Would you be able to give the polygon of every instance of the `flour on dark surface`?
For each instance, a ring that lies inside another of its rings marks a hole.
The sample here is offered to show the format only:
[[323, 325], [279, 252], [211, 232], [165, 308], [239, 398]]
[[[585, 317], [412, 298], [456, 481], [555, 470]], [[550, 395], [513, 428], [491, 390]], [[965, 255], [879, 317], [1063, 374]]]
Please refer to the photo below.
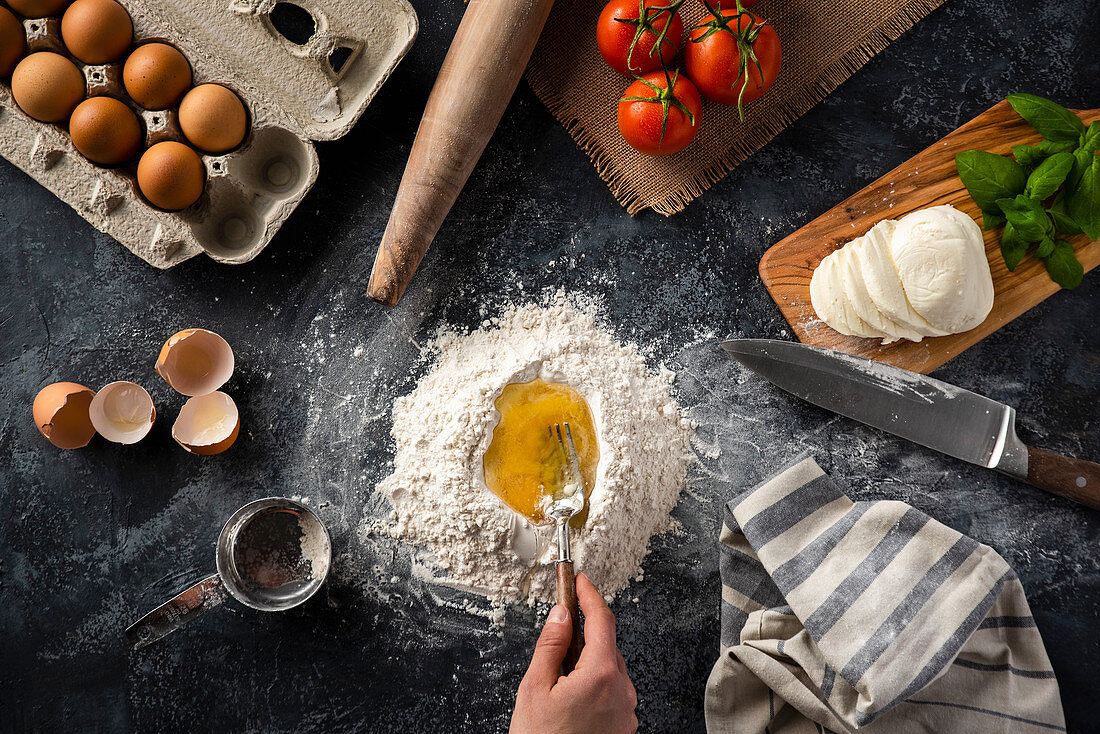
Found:
[[[740, 369], [706, 336], [792, 338], [758, 278], [757, 265], [766, 248], [1012, 92], [1030, 90], [1075, 107], [1095, 107], [1100, 95], [1100, 6], [1086, 0], [1057, 0], [1042, 6], [1044, 32], [1034, 31], [1035, 6], [1001, 0], [952, 0], [906, 33], [819, 105], [679, 215], [626, 217], [570, 138], [522, 86], [398, 309], [384, 311], [363, 292], [426, 96], [462, 13], [456, 5], [413, 0], [422, 20], [420, 38], [353, 131], [342, 141], [319, 144], [319, 183], [259, 259], [233, 268], [198, 259], [166, 272], [154, 272], [11, 166], [0, 161], [0, 232], [3, 236], [0, 425], [0, 622], [9, 645], [0, 674], [0, 729], [159, 731], [209, 721], [231, 731], [503, 731], [542, 619], [533, 609], [509, 605], [503, 628], [464, 607], [478, 598], [421, 579], [398, 542], [359, 540], [363, 513], [390, 511], [373, 489], [393, 468], [390, 407], [430, 369], [420, 356], [441, 323], [471, 329], [503, 305], [559, 288], [600, 297], [617, 340], [638, 343], [651, 369], [663, 363], [677, 375], [671, 395], [697, 425], [688, 486], [671, 514], [681, 529], [652, 539], [643, 577], [613, 602], [621, 647], [640, 698], [638, 714], [648, 732], [702, 732], [702, 688], [717, 652], [719, 591], [716, 544], [723, 502], [807, 450], [853, 499], [898, 499], [995, 548], [1019, 573], [1059, 680], [1072, 733], [1093, 730], [1100, 665], [1100, 519], [1097, 513], [803, 403]], [[1020, 434], [1028, 444], [1093, 460], [1100, 458], [1095, 395], [1100, 387], [1100, 285], [1092, 273], [1076, 291], [1057, 294], [936, 371], [935, 376], [1018, 408]], [[332, 532], [333, 565], [323, 589], [301, 608], [268, 615], [231, 602], [139, 654], [129, 651], [122, 631], [133, 619], [214, 569], [214, 542], [224, 520], [244, 502], [272, 494], [306, 497]], [[239, 366], [227, 387], [241, 410], [242, 436], [219, 457], [193, 457], [175, 446], [168, 428], [183, 401], [152, 373], [152, 359], [167, 336], [191, 325], [212, 328], [232, 344]], [[151, 392], [160, 416], [149, 437], [127, 448], [96, 440], [84, 451], [56, 452], [38, 435], [28, 411], [36, 390], [59, 378], [96, 388], [118, 378], [138, 382]]]

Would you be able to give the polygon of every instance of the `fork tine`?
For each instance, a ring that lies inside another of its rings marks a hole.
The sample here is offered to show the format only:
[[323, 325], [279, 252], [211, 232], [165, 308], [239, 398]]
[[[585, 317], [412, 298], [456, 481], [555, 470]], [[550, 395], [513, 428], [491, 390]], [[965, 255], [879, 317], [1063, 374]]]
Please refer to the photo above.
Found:
[[560, 424], [554, 424], [548, 427], [548, 431], [552, 440], [554, 440], [559, 451], [564, 455], [564, 446], [560, 430]]
[[570, 478], [579, 488], [583, 488], [583, 476], [581, 471], [579, 458], [572, 435], [569, 423], [564, 422], [565, 432], [563, 437], [561, 430], [561, 424], [556, 424], [559, 442], [566, 458], [569, 471]]

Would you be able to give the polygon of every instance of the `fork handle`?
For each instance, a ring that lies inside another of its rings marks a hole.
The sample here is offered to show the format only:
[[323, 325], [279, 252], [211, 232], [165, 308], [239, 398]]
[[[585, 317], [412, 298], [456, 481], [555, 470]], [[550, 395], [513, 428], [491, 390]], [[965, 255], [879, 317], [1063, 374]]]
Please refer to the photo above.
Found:
[[580, 618], [579, 605], [576, 590], [574, 566], [572, 561], [557, 561], [556, 566], [557, 592], [557, 602], [568, 609], [572, 626], [572, 637], [564, 659], [561, 666], [561, 675], [567, 675], [574, 670], [584, 645], [583, 631]]

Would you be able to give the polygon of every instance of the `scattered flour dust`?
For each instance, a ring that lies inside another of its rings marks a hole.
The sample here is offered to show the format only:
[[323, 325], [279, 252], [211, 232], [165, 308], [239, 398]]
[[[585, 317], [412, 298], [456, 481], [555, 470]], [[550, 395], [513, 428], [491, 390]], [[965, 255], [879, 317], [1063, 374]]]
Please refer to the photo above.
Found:
[[493, 401], [507, 384], [540, 378], [570, 385], [584, 395], [591, 408], [599, 440], [600, 459], [586, 526], [573, 533], [572, 551], [577, 570], [586, 573], [609, 599], [639, 576], [650, 536], [671, 529], [670, 513], [686, 483], [691, 426], [669, 394], [674, 375], [664, 367], [651, 372], [636, 345], [620, 343], [597, 321], [595, 304], [559, 292], [544, 303], [511, 307], [470, 333], [442, 330], [431, 347], [432, 367], [409, 395], [397, 399], [393, 405], [394, 472], [377, 486], [394, 507], [390, 526], [374, 529], [430, 551], [438, 567], [427, 574], [435, 582], [485, 595], [495, 604], [526, 599], [531, 604], [553, 601], [556, 551], [550, 529], [532, 528], [485, 487], [481, 462], [498, 420]]

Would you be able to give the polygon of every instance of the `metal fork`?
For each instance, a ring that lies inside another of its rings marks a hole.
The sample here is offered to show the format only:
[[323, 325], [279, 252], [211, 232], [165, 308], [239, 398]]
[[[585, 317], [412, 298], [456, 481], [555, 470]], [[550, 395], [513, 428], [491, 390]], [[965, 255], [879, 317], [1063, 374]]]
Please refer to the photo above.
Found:
[[576, 591], [574, 566], [570, 551], [570, 519], [583, 509], [585, 498], [584, 483], [576, 448], [568, 423], [552, 425], [548, 429], [552, 438], [556, 440], [563, 468], [563, 481], [554, 491], [552, 503], [548, 514], [557, 524], [558, 558], [556, 563], [557, 601], [569, 610], [572, 624], [572, 639], [562, 664], [561, 675], [567, 675], [574, 669], [584, 644], [582, 627], [580, 622], [579, 607]]

